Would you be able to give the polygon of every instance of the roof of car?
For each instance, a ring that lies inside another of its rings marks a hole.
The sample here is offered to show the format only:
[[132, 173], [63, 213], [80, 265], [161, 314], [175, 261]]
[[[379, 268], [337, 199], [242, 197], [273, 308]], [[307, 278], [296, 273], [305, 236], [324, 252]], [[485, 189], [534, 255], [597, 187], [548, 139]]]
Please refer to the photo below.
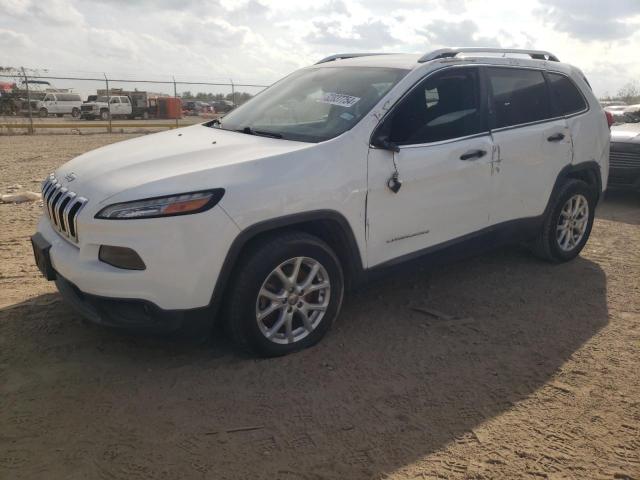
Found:
[[483, 63], [520, 65], [522, 66], [539, 67], [543, 61], [548, 68], [567, 72], [570, 66], [559, 61], [556, 56], [546, 51], [510, 49], [482, 48], [453, 48], [437, 50], [426, 54], [388, 53], [352, 53], [332, 55], [321, 60], [312, 67], [327, 68], [338, 66], [348, 67], [352, 66], [398, 68], [412, 70], [432, 61], [436, 61], [450, 63], [476, 61], [482, 60]]

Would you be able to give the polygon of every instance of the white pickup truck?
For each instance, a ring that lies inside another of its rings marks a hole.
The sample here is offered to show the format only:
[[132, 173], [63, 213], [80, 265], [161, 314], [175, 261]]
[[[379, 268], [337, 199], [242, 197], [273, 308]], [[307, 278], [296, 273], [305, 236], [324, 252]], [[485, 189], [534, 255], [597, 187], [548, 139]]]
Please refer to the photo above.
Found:
[[125, 117], [130, 118], [132, 115], [132, 106], [130, 98], [127, 96], [98, 96], [96, 100], [82, 104], [81, 109], [81, 118], [90, 120], [94, 120], [98, 117], [103, 120], [107, 120], [110, 118]]

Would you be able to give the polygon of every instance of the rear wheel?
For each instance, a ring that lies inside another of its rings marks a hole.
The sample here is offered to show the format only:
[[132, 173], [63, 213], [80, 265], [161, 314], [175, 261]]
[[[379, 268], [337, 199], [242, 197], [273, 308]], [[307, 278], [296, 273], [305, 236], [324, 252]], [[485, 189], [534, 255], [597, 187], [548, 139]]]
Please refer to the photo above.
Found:
[[71, 116], [74, 118], [76, 118], [80, 115], [80, 111], [79, 109], [74, 107], [71, 112]]
[[39, 110], [39, 117], [44, 118], [48, 117], [48, 110], [44, 107]]
[[109, 110], [105, 109], [100, 112], [100, 118], [103, 120], [109, 120], [110, 116], [110, 114]]
[[572, 179], [563, 185], [555, 198], [551, 209], [544, 222], [543, 228], [533, 245], [533, 251], [539, 257], [552, 262], [564, 262], [575, 258], [583, 248], [589, 238], [594, 218], [596, 199], [596, 191], [582, 180]]
[[246, 349], [264, 356], [280, 356], [312, 346], [326, 334], [340, 309], [344, 293], [344, 282], [342, 269], [337, 257], [328, 245], [316, 237], [304, 233], [292, 232], [274, 237], [251, 249], [238, 267], [230, 297], [226, 327], [235, 342]]

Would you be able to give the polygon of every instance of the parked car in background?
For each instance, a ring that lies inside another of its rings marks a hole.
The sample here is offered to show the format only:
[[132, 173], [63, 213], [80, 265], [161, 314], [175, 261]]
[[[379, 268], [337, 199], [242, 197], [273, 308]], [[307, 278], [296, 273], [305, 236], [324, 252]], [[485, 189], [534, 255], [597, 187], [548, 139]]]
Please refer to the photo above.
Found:
[[614, 105], [610, 105], [604, 106], [604, 111], [612, 114], [615, 123], [624, 123], [625, 119], [625, 111], [628, 105], [621, 102]]
[[81, 118], [91, 120], [98, 118], [105, 120], [112, 118], [123, 117], [130, 118], [133, 112], [131, 100], [128, 96], [98, 96], [95, 101], [82, 103], [81, 106]]
[[[66, 114], [76, 117], [80, 116], [82, 101], [80, 94], [64, 92], [34, 92], [31, 99], [31, 114], [44, 118], [52, 114], [61, 117]], [[21, 110], [23, 114], [28, 114], [29, 110], [29, 101], [23, 101]], [[37, 96], [42, 97], [39, 99], [33, 99], [33, 96]]]
[[225, 100], [217, 100], [210, 103], [210, 105], [214, 108], [215, 112], [216, 113], [220, 113], [222, 114], [227, 113], [234, 109], [234, 105], [231, 101]]
[[610, 155], [609, 188], [619, 188], [640, 190], [640, 123], [628, 123], [626, 124], [613, 126], [611, 132]]
[[184, 116], [195, 116], [200, 115], [204, 113], [215, 113], [212, 107], [208, 104], [202, 101], [194, 100], [183, 100], [182, 104], [183, 112]]
[[43, 182], [44, 212], [32, 241], [36, 263], [48, 280], [54, 280], [63, 297], [90, 321], [118, 327], [171, 332], [181, 327], [208, 335], [221, 306], [225, 314], [220, 317], [234, 342], [265, 357], [282, 355], [314, 345], [325, 335], [340, 312], [346, 290], [380, 271], [422, 256], [475, 250], [505, 242], [528, 242], [536, 256], [558, 264], [577, 257], [589, 238], [596, 206], [607, 182], [610, 133], [604, 113], [582, 72], [545, 51], [470, 48], [437, 50], [423, 55], [346, 54], [333, 56], [295, 72], [218, 120], [120, 142], [81, 155], [53, 171]]
[[629, 123], [636, 123], [640, 122], [640, 104], [631, 105], [627, 106], [624, 110], [624, 122]]

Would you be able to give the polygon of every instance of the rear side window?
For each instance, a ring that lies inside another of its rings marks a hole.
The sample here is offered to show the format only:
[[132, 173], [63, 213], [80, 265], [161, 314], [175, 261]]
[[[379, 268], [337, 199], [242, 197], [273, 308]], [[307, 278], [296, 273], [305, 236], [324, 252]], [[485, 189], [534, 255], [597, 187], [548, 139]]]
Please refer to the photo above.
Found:
[[548, 77], [550, 86], [552, 100], [557, 114], [562, 115], [569, 115], [586, 109], [587, 106], [583, 96], [573, 82], [566, 76], [554, 73], [548, 73]]
[[420, 84], [403, 99], [383, 128], [387, 131], [390, 140], [400, 145], [428, 143], [464, 137], [483, 132], [483, 124], [480, 109], [480, 93], [478, 72], [476, 68], [466, 67], [451, 69], [428, 78]]
[[493, 68], [488, 68], [489, 81], [493, 99], [492, 102], [493, 128], [499, 128], [529, 123], [546, 119], [551, 117], [549, 94], [543, 73], [541, 71], [512, 68]]

